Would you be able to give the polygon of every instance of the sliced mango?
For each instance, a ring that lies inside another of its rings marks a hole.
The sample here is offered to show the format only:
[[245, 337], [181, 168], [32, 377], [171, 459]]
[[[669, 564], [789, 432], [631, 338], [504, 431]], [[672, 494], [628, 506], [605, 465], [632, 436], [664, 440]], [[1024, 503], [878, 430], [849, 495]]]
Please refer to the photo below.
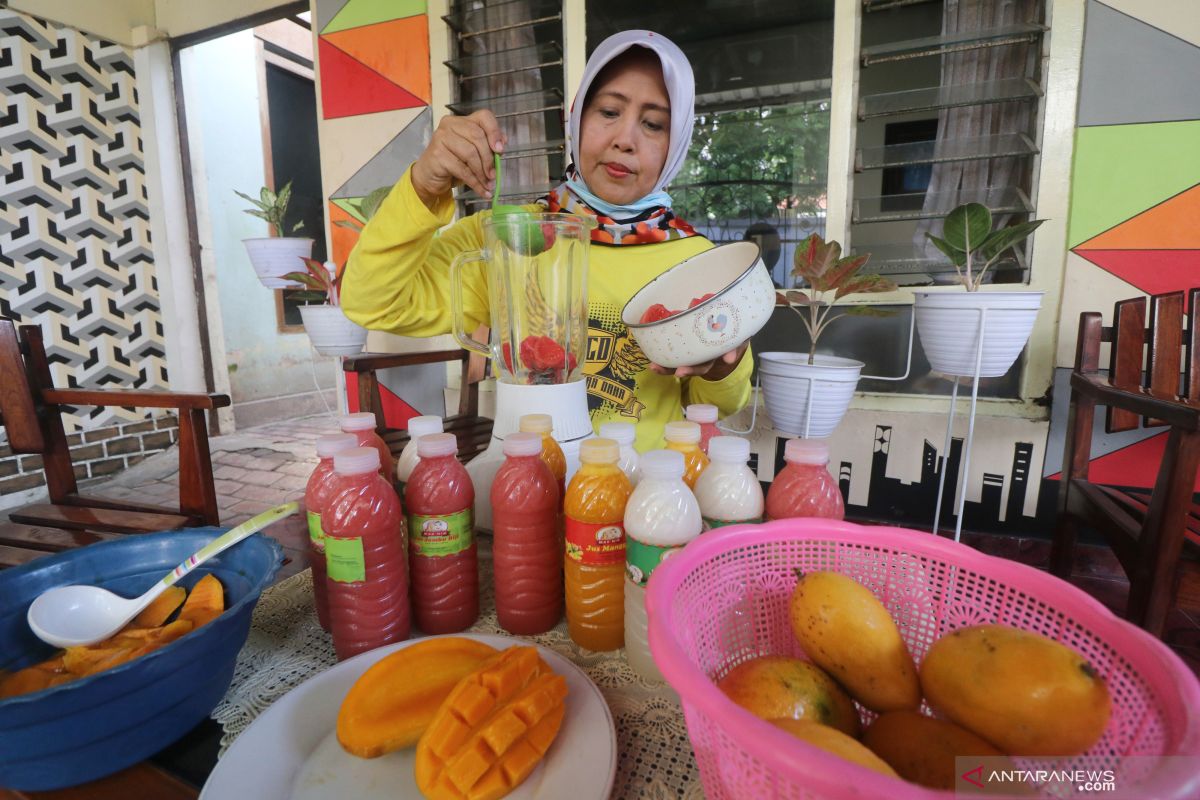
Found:
[[195, 629], [215, 619], [225, 610], [223, 588], [218, 579], [212, 574], [207, 574], [197, 582], [190, 592], [178, 616], [177, 620], [190, 620]]
[[525, 780], [548, 751], [562, 724], [567, 692], [566, 680], [552, 671], [538, 655], [536, 648], [517, 646], [501, 652], [461, 680], [442, 704], [417, 745], [415, 772], [418, 787], [428, 800], [495, 800], [509, 793]]
[[175, 585], [166, 589], [146, 608], [131, 621], [130, 626], [138, 628], [153, 628], [163, 625], [184, 601], [187, 593], [183, 587]]

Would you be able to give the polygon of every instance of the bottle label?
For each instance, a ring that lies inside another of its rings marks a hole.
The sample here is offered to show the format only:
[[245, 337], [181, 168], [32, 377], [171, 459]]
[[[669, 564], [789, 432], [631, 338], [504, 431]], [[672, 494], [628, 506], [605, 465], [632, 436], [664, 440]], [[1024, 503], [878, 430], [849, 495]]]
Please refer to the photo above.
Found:
[[307, 511], [307, 523], [310, 540], [315, 543], [324, 538], [324, 534], [321, 525], [321, 515], [311, 511]]
[[756, 517], [743, 520], [723, 520], [704, 516], [702, 519], [703, 526], [701, 530], [706, 531], [730, 525], [745, 524], [758, 524], [763, 521], [761, 517]]
[[468, 508], [456, 513], [445, 515], [409, 515], [408, 533], [410, 542], [420, 556], [444, 556], [453, 555], [468, 549], [473, 541], [473, 508]]
[[365, 563], [363, 543], [361, 537], [357, 537], [345, 539], [325, 536], [323, 540], [326, 558], [327, 575], [330, 580], [346, 583], [361, 582], [365, 580]]
[[679, 546], [668, 546], [664, 547], [643, 543], [631, 537], [626, 541], [626, 569], [628, 577], [638, 586], [645, 586], [654, 570], [664, 561], [683, 548]]
[[622, 564], [626, 557], [626, 538], [623, 526], [619, 523], [584, 523], [567, 516], [565, 522], [566, 555], [582, 565], [591, 566], [609, 566]]

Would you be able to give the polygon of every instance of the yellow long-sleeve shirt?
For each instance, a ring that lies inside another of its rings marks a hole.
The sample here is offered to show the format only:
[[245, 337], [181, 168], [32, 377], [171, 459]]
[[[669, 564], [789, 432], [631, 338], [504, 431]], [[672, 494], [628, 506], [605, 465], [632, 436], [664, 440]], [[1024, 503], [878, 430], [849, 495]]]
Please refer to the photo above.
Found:
[[[686, 402], [715, 404], [724, 417], [743, 407], [749, 399], [752, 358], [747, 354], [729, 375], [717, 381], [660, 375], [649, 370], [647, 359], [620, 319], [621, 309], [637, 290], [673, 265], [713, 246], [707, 239], [699, 236], [646, 245], [590, 248], [588, 279], [589, 341], [584, 373], [592, 377], [587, 395], [594, 429], [606, 421], [636, 422], [636, 449], [642, 451], [662, 446], [663, 425], [681, 417]], [[341, 304], [349, 319], [368, 328], [414, 337], [442, 335], [453, 330], [449, 298], [449, 266], [455, 255], [483, 247], [482, 219], [489, 211], [468, 217], [445, 229], [453, 217], [453, 201], [447, 195], [430, 211], [416, 193], [407, 170], [363, 231], [350, 257], [342, 287]], [[490, 322], [486, 274], [480, 269], [467, 267], [463, 273], [463, 300], [467, 331]]]

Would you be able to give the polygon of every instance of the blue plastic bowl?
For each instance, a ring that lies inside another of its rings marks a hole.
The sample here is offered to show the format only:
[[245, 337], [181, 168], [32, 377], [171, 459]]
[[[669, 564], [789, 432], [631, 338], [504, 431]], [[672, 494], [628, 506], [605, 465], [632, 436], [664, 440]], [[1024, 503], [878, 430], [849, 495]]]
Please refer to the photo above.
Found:
[[[253, 606], [282, 563], [282, 548], [272, 539], [256, 534], [212, 559], [180, 582], [188, 589], [206, 573], [214, 573], [224, 586], [226, 611], [215, 620], [152, 653], [102, 673], [37, 692], [0, 701], [0, 786], [27, 791], [51, 790], [80, 784], [122, 770], [165, 748], [204, 720], [224, 695], [231, 682], [237, 654], [247, 638]], [[56, 651], [35, 637], [26, 623], [26, 612], [33, 599], [49, 588], [77, 583], [99, 585], [125, 596], [136, 596], [225, 529], [203, 528], [132, 536], [54, 555], [0, 572], [0, 670], [13, 671], [51, 657]]]

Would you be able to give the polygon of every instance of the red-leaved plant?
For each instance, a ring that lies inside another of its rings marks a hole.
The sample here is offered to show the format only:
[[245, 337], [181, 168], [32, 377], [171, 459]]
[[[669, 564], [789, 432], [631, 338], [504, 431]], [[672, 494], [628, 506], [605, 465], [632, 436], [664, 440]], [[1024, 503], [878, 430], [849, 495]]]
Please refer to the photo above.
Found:
[[288, 280], [302, 284], [313, 292], [298, 294], [297, 299], [304, 300], [325, 299], [329, 305], [338, 306], [340, 297], [340, 286], [345, 270], [345, 264], [337, 268], [335, 273], [331, 272], [322, 262], [311, 258], [303, 258], [306, 268], [305, 272], [292, 272], [282, 276]]
[[842, 246], [836, 241], [825, 242], [821, 236], [814, 233], [795, 251], [793, 276], [804, 281], [804, 288], [788, 290], [777, 296], [777, 303], [790, 307], [799, 315], [810, 336], [808, 364], [814, 364], [818, 339], [831, 323], [845, 315], [874, 316], [885, 316], [890, 312], [884, 312], [870, 306], [859, 306], [843, 309], [834, 314], [835, 303], [847, 295], [855, 293], [875, 293], [893, 291], [897, 288], [892, 281], [875, 274], [860, 275], [860, 271], [870, 258], [870, 254], [842, 257]]

